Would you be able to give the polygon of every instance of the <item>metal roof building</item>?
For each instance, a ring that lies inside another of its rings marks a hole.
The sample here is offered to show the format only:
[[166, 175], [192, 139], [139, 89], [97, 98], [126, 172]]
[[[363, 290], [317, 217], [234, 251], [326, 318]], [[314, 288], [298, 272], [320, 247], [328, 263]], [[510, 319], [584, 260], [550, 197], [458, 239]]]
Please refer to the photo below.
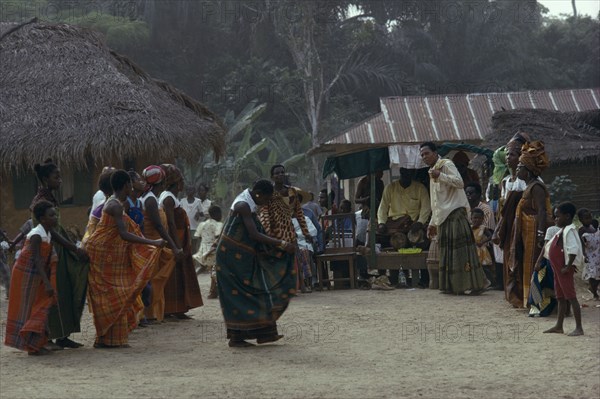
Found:
[[586, 89], [536, 91], [493, 93], [440, 95], [430, 96], [387, 97], [380, 99], [381, 112], [349, 128], [337, 136], [326, 141], [313, 149], [313, 152], [328, 152], [343, 153], [356, 151], [364, 148], [397, 144], [415, 144], [427, 141], [446, 142], [451, 141], [478, 144], [491, 132], [492, 117], [495, 112], [519, 109], [544, 109], [565, 112], [574, 112], [600, 109], [600, 88]]

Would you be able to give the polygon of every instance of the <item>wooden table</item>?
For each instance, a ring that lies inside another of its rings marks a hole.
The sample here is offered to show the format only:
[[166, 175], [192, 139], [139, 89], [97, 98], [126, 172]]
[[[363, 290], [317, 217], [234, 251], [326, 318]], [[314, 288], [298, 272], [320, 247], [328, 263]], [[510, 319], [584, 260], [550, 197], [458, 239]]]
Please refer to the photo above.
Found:
[[[422, 251], [421, 253], [415, 254], [403, 254], [396, 252], [382, 252], [376, 255], [377, 265], [376, 269], [388, 269], [397, 270], [401, 269], [406, 270], [414, 270], [427, 269], [426, 259], [428, 255], [428, 251]], [[414, 288], [419, 283], [418, 273], [413, 272], [412, 285]], [[364, 255], [369, 265], [369, 269], [375, 269], [371, 265], [371, 259], [370, 255]]]

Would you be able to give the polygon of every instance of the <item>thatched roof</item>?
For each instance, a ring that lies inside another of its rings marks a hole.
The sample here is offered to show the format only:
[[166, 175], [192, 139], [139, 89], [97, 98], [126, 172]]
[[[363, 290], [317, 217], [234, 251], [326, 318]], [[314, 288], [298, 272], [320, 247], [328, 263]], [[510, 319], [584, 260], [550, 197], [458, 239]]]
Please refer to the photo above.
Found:
[[20, 169], [51, 157], [61, 163], [83, 166], [91, 159], [97, 166], [114, 159], [142, 156], [161, 161], [178, 157], [196, 161], [200, 155], [212, 149], [218, 158], [225, 151], [224, 128], [219, 118], [198, 102], [166, 83], [153, 79], [127, 58], [111, 51], [99, 34], [84, 28], [62, 24], [30, 23], [14, 29], [17, 25], [4, 23], [0, 27], [0, 129], [2, 136], [0, 143], [1, 170]]
[[485, 146], [492, 149], [497, 148], [505, 144], [517, 131], [521, 130], [529, 133], [532, 139], [544, 141], [551, 162], [558, 163], [576, 160], [593, 160], [597, 162], [600, 158], [600, 110], [580, 112], [562, 112], [538, 109], [516, 109], [516, 110], [496, 112], [492, 118], [492, 132], [485, 138]]

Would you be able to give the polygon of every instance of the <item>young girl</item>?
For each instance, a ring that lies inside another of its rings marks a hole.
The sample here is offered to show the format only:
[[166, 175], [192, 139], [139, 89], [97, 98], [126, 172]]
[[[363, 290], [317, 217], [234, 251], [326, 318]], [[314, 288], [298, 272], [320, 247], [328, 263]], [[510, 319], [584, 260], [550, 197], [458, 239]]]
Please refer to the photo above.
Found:
[[49, 317], [49, 323], [50, 339], [56, 338], [56, 344], [49, 342], [49, 346], [53, 349], [68, 348], [76, 349], [84, 345], [69, 339], [70, 334], [81, 331], [80, 321], [83, 312], [88, 280], [89, 260], [83, 249], [77, 247], [75, 242], [70, 240], [66, 231], [61, 224], [59, 202], [53, 193], [59, 191], [62, 183], [61, 172], [57, 165], [53, 163], [51, 159], [47, 159], [43, 164], [34, 164], [34, 170], [39, 183], [38, 191], [31, 203], [31, 210], [41, 200], [46, 200], [53, 204], [57, 215], [57, 224], [53, 229], [51, 237], [58, 257], [58, 261], [56, 269], [56, 282], [57, 310], [52, 310]]
[[[306, 240], [302, 232], [298, 219], [294, 218], [292, 220], [298, 239], [298, 249], [296, 253], [296, 260], [299, 266], [299, 272], [297, 276], [299, 280], [300, 287], [302, 293], [307, 293], [312, 292], [312, 280], [313, 258], [314, 250], [313, 245]], [[309, 233], [313, 237], [317, 237], [317, 230], [311, 220], [306, 216], [304, 216]]]
[[579, 236], [573, 223], [573, 219], [576, 213], [576, 208], [572, 203], [566, 202], [559, 205], [554, 211], [555, 223], [561, 229], [553, 238], [549, 243], [548, 249], [548, 253], [551, 265], [554, 275], [554, 285], [556, 298], [558, 301], [558, 318], [555, 326], [543, 332], [546, 333], [563, 333], [563, 323], [567, 308], [567, 303], [570, 303], [576, 323], [576, 329], [567, 335], [572, 336], [584, 335], [581, 322], [581, 310], [576, 295], [573, 276], [577, 270], [577, 266], [582, 266], [584, 262], [583, 249]]
[[205, 270], [209, 270], [211, 274], [211, 282], [210, 291], [208, 296], [209, 300], [218, 298], [218, 294], [217, 285], [215, 265], [216, 264], [215, 245], [219, 238], [223, 228], [222, 217], [222, 211], [219, 206], [213, 205], [208, 210], [209, 218], [205, 221], [200, 223], [195, 233], [196, 237], [200, 239], [200, 247], [196, 254], [194, 254], [194, 259], [203, 266]]
[[593, 218], [591, 212], [587, 209], [583, 208], [578, 211], [578, 217], [583, 226], [579, 230], [579, 234], [584, 246], [584, 254], [586, 262], [583, 268], [582, 279], [589, 281], [589, 291], [593, 296], [594, 300], [600, 300], [598, 293], [598, 288], [600, 281], [600, 230], [599, 230], [593, 226]]
[[493, 268], [494, 266], [489, 246], [492, 238], [493, 231], [485, 226], [483, 225], [484, 217], [484, 211], [478, 207], [471, 210], [471, 220], [472, 228], [475, 240], [477, 253], [481, 264], [489, 280], [493, 282], [495, 275]]
[[55, 209], [50, 201], [40, 200], [33, 208], [33, 215], [39, 224], [29, 232], [22, 252], [14, 267], [12, 276], [10, 296], [8, 307], [5, 344], [18, 349], [27, 351], [29, 355], [46, 355], [52, 353], [45, 346], [48, 342], [48, 319], [50, 308], [56, 304], [56, 270], [58, 259], [51, 242], [51, 230], [58, 225], [58, 217]]

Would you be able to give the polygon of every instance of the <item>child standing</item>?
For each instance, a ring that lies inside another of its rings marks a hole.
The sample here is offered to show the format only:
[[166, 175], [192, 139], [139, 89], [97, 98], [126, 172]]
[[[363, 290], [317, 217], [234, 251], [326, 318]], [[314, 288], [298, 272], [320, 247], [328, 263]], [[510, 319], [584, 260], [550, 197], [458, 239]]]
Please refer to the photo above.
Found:
[[587, 209], [583, 208], [578, 211], [578, 217], [583, 226], [579, 230], [579, 234], [584, 246], [584, 254], [586, 263], [583, 268], [582, 278], [590, 283], [588, 291], [593, 295], [594, 300], [600, 300], [598, 293], [598, 288], [600, 281], [600, 230], [593, 225], [593, 218], [591, 212]]
[[5, 295], [8, 300], [11, 274], [11, 269], [8, 262], [7, 252], [10, 247], [10, 242], [4, 231], [0, 228], [0, 281], [6, 290]]
[[[295, 255], [298, 263], [299, 269], [297, 276], [300, 287], [302, 293], [308, 293], [312, 292], [313, 262], [314, 249], [313, 244], [307, 241], [303, 233], [298, 219], [294, 217], [292, 220], [297, 237], [298, 248]], [[309, 233], [311, 237], [317, 237], [317, 230], [312, 221], [307, 216], [303, 216], [305, 220]]]
[[58, 225], [58, 217], [53, 204], [48, 201], [41, 200], [33, 206], [33, 216], [40, 223], [27, 234], [26, 241], [21, 254], [15, 264], [12, 276], [7, 318], [5, 345], [27, 351], [29, 355], [47, 355], [52, 353], [44, 347], [48, 342], [48, 317], [51, 307], [56, 304], [56, 270], [58, 259], [51, 242], [51, 229]]
[[563, 333], [563, 323], [567, 308], [567, 303], [570, 303], [576, 323], [576, 329], [567, 335], [572, 336], [578, 336], [584, 334], [581, 321], [581, 310], [576, 295], [573, 276], [577, 270], [577, 266], [582, 266], [584, 261], [582, 244], [576, 230], [573, 220], [576, 213], [576, 208], [571, 202], [566, 202], [559, 205], [554, 211], [555, 223], [561, 229], [548, 244], [548, 253], [551, 265], [554, 275], [554, 283], [556, 299], [558, 300], [558, 318], [555, 326], [543, 332], [546, 333]]
[[488, 279], [495, 285], [495, 271], [490, 248], [490, 244], [493, 234], [493, 230], [483, 225], [485, 216], [484, 211], [480, 208], [473, 208], [471, 211], [471, 219], [472, 229], [476, 245], [476, 250], [481, 264]]
[[190, 185], [185, 188], [186, 193], [186, 197], [180, 201], [181, 206], [187, 214], [189, 220], [190, 226], [190, 232], [192, 249], [192, 253], [195, 253], [198, 249], [198, 239], [195, 234], [197, 228], [199, 223], [202, 212], [202, 201], [195, 196], [196, 192], [195, 186]]
[[201, 238], [200, 248], [193, 258], [200, 263], [205, 268], [210, 270], [211, 278], [211, 282], [210, 291], [208, 296], [209, 300], [218, 298], [217, 283], [215, 265], [216, 263], [215, 246], [223, 228], [222, 217], [222, 211], [220, 207], [212, 204], [208, 210], [209, 218], [205, 221], [200, 223], [196, 231], [195, 236]]

